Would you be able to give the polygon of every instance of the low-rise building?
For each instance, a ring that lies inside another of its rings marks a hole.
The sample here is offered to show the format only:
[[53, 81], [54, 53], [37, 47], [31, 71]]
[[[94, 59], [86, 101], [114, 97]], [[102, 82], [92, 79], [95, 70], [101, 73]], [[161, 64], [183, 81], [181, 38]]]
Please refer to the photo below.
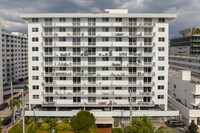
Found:
[[168, 97], [169, 104], [173, 106], [178, 109], [184, 121], [189, 124], [190, 123], [193, 121], [199, 126], [200, 126], [200, 78], [192, 76], [190, 71], [183, 70], [179, 71], [169, 70], [169, 99]]
[[181, 56], [176, 56], [170, 55], [169, 58], [169, 68], [177, 71], [178, 70], [186, 70], [191, 71], [192, 75], [195, 75], [200, 76], [200, 59], [199, 57]]
[[182, 30], [179, 32], [180, 36], [178, 37], [172, 37], [170, 40], [170, 54], [172, 55], [189, 56], [199, 56], [200, 54], [200, 28], [198, 27], [192, 27], [194, 28], [190, 28]]

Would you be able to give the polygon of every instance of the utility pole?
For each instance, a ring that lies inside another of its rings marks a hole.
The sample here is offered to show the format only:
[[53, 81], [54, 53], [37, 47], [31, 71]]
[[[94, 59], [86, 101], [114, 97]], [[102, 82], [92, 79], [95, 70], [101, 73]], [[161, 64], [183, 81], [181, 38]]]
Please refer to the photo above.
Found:
[[14, 111], [13, 102], [13, 89], [12, 80], [11, 83], [11, 98], [10, 99], [12, 107], [12, 125], [14, 125], [15, 121]]
[[23, 133], [25, 133], [25, 117], [24, 104], [24, 91], [22, 89], [22, 110], [23, 124]]
[[129, 90], [130, 96], [130, 123], [131, 125], [132, 117], [132, 90], [131, 89]]

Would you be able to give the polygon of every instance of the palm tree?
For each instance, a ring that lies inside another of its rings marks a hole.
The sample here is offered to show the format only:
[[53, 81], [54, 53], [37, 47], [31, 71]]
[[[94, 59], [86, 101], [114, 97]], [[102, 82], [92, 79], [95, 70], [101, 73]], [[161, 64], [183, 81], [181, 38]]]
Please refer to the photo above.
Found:
[[142, 118], [144, 119], [134, 118], [133, 121], [132, 119], [131, 126], [125, 128], [126, 132], [127, 133], [174, 133], [172, 129], [171, 128], [166, 126], [162, 126], [156, 130], [156, 129], [153, 125], [149, 118], [145, 116], [145, 117]]
[[14, 114], [15, 110], [15, 107], [19, 108], [20, 106], [20, 101], [15, 99], [11, 99], [9, 106], [12, 111], [12, 124], [16, 123], [15, 122], [15, 112]]
[[29, 89], [27, 85], [25, 85], [23, 90], [26, 91]]

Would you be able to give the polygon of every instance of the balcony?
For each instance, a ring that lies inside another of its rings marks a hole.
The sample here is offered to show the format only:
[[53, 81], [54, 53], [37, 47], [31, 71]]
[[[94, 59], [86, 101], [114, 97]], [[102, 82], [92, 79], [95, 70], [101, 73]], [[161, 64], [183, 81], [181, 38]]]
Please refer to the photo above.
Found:
[[73, 62], [73, 65], [76, 66], [80, 66], [81, 64], [81, 62]]
[[129, 36], [133, 36], [138, 37], [142, 36], [142, 32], [129, 32]]

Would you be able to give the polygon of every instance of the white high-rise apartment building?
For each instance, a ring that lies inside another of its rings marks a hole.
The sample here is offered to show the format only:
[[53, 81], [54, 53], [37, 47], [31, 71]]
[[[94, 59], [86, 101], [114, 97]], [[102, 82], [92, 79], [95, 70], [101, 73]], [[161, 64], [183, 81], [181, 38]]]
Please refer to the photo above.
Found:
[[13, 82], [26, 81], [28, 78], [28, 40], [27, 36], [23, 36], [23, 34], [18, 32], [13, 32], [10, 34], [6, 33], [2, 33], [2, 56], [2, 67], [3, 83], [6, 87], [7, 84], [10, 84], [11, 80]]
[[[3, 101], [3, 78], [4, 77], [0, 76], [0, 105]], [[2, 27], [0, 23], [0, 51], [2, 51]], [[2, 75], [2, 65], [0, 65], [0, 75]], [[2, 56], [0, 53], [0, 64], [2, 64]]]
[[47, 14], [24, 14], [20, 17], [28, 21], [29, 47], [29, 101], [30, 105], [39, 105], [36, 111], [27, 111], [25, 115], [48, 116], [70, 116], [76, 113], [76, 111], [66, 111], [76, 109], [99, 110], [93, 113], [97, 116], [121, 116], [122, 114], [119, 110], [124, 109], [125, 113], [122, 116], [129, 116], [130, 97], [130, 90], [132, 97], [132, 103], [134, 112], [132, 116], [163, 116], [178, 115], [178, 112], [171, 113], [167, 111], [168, 70], [168, 22], [177, 16], [174, 14], [136, 14], [130, 13], [126, 10], [114, 10], [109, 9], [101, 13], [81, 13]]

